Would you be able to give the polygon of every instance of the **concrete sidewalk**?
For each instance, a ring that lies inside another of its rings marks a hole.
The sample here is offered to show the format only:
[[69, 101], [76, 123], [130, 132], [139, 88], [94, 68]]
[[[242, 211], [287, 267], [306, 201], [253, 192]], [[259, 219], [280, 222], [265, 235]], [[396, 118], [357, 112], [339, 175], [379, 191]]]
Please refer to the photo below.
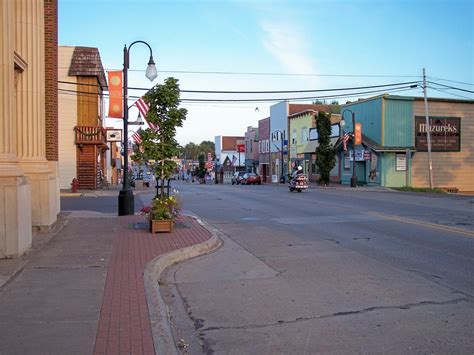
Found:
[[143, 216], [127, 216], [119, 217], [113, 214], [84, 212], [62, 213], [55, 229], [48, 233], [37, 234], [34, 238], [34, 246], [28, 254], [18, 259], [0, 260], [0, 354], [46, 353], [51, 354], [105, 354], [132, 353], [137, 354], [172, 353], [176, 351], [173, 340], [166, 339], [167, 334], [164, 313], [159, 299], [156, 273], [163, 270], [167, 265], [188, 256], [198, 255], [218, 246], [219, 240], [196, 219], [189, 216], [183, 216], [176, 222], [174, 232], [151, 235], [147, 228], [147, 222]]

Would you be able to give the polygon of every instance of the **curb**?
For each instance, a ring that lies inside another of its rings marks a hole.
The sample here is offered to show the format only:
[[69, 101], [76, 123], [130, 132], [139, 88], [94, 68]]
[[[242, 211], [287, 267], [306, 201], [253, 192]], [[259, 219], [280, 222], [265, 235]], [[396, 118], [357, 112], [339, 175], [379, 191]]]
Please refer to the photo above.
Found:
[[70, 192], [70, 193], [65, 192], [61, 192], [60, 195], [60, 197], [78, 197], [82, 196], [82, 193], [74, 193]]
[[171, 329], [168, 309], [159, 291], [159, 280], [161, 275], [166, 268], [176, 263], [212, 252], [217, 249], [223, 244], [219, 236], [219, 231], [208, 223], [203, 221], [194, 215], [189, 215], [205, 228], [211, 233], [211, 238], [205, 242], [188, 247], [175, 250], [157, 257], [150, 261], [146, 266], [144, 273], [145, 292], [149, 314], [155, 351], [158, 354], [179, 354], [172, 333]]

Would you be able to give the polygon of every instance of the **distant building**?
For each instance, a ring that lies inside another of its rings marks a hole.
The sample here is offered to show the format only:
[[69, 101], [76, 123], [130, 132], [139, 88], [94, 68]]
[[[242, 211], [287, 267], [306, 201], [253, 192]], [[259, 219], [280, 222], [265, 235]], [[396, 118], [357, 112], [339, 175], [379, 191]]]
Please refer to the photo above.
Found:
[[59, 144], [60, 188], [68, 189], [73, 178], [78, 178], [80, 189], [99, 189], [103, 180], [108, 178], [107, 174], [110, 170], [111, 161], [109, 148], [106, 139], [106, 131], [104, 127], [105, 116], [103, 91], [107, 89], [107, 83], [98, 48], [59, 46], [59, 62], [58, 77], [60, 81], [59, 100]]
[[[423, 98], [386, 95], [379, 96], [343, 105], [341, 109], [346, 123], [343, 131], [352, 132], [351, 111], [355, 113], [355, 123], [362, 123], [362, 144], [355, 149], [355, 172], [359, 184], [377, 185], [391, 187], [411, 186], [416, 187], [429, 187], [429, 168], [427, 148], [425, 109]], [[474, 101], [452, 99], [428, 98], [428, 109], [431, 127], [433, 187], [457, 189], [461, 191], [474, 191], [474, 115]], [[342, 184], [349, 184], [352, 173], [352, 140], [347, 150], [344, 150], [342, 144], [338, 144]]]
[[238, 171], [245, 170], [245, 137], [241, 136], [215, 136], [215, 150], [216, 162], [223, 168], [225, 164], [223, 179], [223, 183], [231, 183], [231, 171]]
[[[302, 166], [304, 172], [308, 177], [310, 181], [316, 181], [319, 177], [316, 164], [316, 149], [319, 145], [318, 140], [318, 134], [316, 124], [318, 112], [312, 109], [309, 109], [304, 111], [298, 112], [289, 116], [289, 125], [290, 139], [289, 143], [290, 159], [290, 166], [292, 171], [299, 166]], [[331, 142], [334, 146], [340, 138], [340, 125], [339, 127], [340, 118], [340, 114], [331, 114], [332, 129], [331, 132]], [[330, 173], [330, 179], [334, 182], [340, 182], [339, 165], [336, 156], [336, 164]]]
[[245, 168], [247, 172], [252, 172], [257, 173], [258, 171], [259, 160], [258, 139], [258, 128], [249, 126], [247, 129], [247, 132], [245, 132], [245, 157], [246, 155], [245, 164]]
[[289, 172], [291, 172], [291, 167], [288, 166], [289, 136], [288, 132], [289, 124], [289, 116], [308, 110], [331, 112], [333, 105], [311, 104], [291, 104], [286, 101], [282, 101], [270, 107], [270, 161], [272, 182], [286, 181], [286, 177]]
[[267, 117], [258, 121], [258, 135], [259, 169], [259, 173], [262, 178], [262, 182], [271, 182], [270, 167], [270, 117]]

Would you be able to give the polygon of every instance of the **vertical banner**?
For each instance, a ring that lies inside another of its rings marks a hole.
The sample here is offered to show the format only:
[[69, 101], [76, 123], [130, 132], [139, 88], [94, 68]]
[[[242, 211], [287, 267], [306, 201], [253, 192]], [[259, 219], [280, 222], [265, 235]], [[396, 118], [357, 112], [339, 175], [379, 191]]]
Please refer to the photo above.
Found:
[[356, 123], [355, 126], [355, 145], [359, 145], [362, 144], [362, 124], [360, 123]]
[[117, 118], [122, 118], [123, 116], [122, 107], [123, 103], [122, 90], [122, 71], [108, 71], [109, 97], [109, 112], [108, 117]]

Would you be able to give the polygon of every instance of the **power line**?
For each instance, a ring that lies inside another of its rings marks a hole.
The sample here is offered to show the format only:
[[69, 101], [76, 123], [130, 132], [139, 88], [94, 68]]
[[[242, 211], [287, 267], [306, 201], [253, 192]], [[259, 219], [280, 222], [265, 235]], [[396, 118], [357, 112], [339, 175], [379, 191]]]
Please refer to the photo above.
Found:
[[180, 101], [187, 102], [269, 102], [290, 100], [297, 101], [338, 98], [352, 97], [357, 96], [376, 93], [393, 92], [404, 91], [410, 89], [414, 89], [418, 86], [407, 86], [394, 88], [386, 90], [374, 90], [354, 93], [350, 93], [334, 95], [313, 96], [299, 97], [268, 98], [256, 99], [191, 99], [186, 99], [184, 98]]
[[469, 100], [473, 100], [471, 98], [464, 96], [456, 94], [453, 93], [448, 91], [445, 88], [445, 90], [437, 88], [430, 86], [426, 86], [429, 88], [436, 91], [444, 93], [461, 98]]
[[[357, 90], [387, 87], [415, 84], [419, 83], [415, 81], [411, 81], [409, 82], [405, 82], [386, 84], [365, 86], [353, 87], [338, 88], [322, 89], [300, 90], [289, 90], [267, 91], [230, 91], [208, 90], [187, 90], [183, 89], [179, 91], [184, 93], [215, 94], [270, 94], [293, 93], [299, 93], [322, 92], [340, 91]], [[128, 89], [133, 90], [150, 90], [147, 88], [128, 87]], [[57, 83], [70, 84], [77, 84], [73, 82], [59, 81]], [[81, 84], [79, 85], [92, 86], [99, 86], [94, 84]]]
[[427, 81], [428, 83], [437, 85], [441, 86], [455, 90], [457, 90], [470, 93], [474, 93], [474, 91], [460, 88], [447, 85], [446, 85], [439, 83], [428, 81]]
[[[283, 73], [261, 72], [243, 72], [221, 71], [196, 71], [174, 70], [158, 70], [158, 72], [163, 73], [193, 74], [220, 75], [240, 75], [263, 76], [292, 76], [315, 77], [355, 77], [378, 78], [422, 78], [418, 75], [382, 75], [360, 74], [326, 74], [304, 73]], [[146, 70], [139, 69], [129, 69], [129, 71], [144, 72]]]
[[432, 77], [428, 77], [433, 79], [436, 80], [440, 80], [450, 82], [461, 84], [465, 85], [474, 86], [474, 84], [473, 83], [469, 83], [465, 82], [457, 81], [447, 79]]
[[[209, 99], [211, 98], [204, 99], [182, 98], [181, 97], [180, 101], [185, 102], [216, 102], [214, 103], [223, 102], [270, 102], [290, 100], [298, 101], [307, 100], [327, 99], [336, 98], [352, 97], [357, 96], [376, 93], [387, 92], [397, 92], [401, 90], [413, 89], [419, 86], [417, 85], [409, 85], [411, 86], [398, 87], [385, 90], [375, 90], [356, 92], [334, 95], [313, 96], [299, 97], [267, 98], [253, 99], [255, 98], [241, 99]], [[86, 95], [92, 95], [96, 96], [96, 93], [84, 92], [74, 90], [62, 89], [58, 88], [59, 91], [83, 94]], [[129, 99], [136, 99], [141, 98], [138, 96], [130, 96], [129, 94]], [[108, 96], [108, 94], [103, 94], [103, 96]]]

